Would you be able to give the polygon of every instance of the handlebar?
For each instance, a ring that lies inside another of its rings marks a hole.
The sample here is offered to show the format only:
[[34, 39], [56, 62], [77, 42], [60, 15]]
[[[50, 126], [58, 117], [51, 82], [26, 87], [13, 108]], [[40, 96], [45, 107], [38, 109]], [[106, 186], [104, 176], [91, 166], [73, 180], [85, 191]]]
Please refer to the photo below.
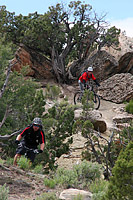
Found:
[[21, 143], [20, 144], [19, 142], [18, 147], [22, 147], [28, 151], [30, 151], [36, 154], [42, 153], [43, 151], [42, 150], [30, 148]]

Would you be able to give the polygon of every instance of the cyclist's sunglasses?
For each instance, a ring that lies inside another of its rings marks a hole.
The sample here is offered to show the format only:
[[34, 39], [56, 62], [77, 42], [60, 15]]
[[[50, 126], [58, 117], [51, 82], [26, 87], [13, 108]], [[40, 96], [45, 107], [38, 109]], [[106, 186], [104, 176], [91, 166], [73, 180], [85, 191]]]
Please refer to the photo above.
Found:
[[39, 127], [41, 126], [37, 124], [33, 124], [33, 126], [41, 128]]

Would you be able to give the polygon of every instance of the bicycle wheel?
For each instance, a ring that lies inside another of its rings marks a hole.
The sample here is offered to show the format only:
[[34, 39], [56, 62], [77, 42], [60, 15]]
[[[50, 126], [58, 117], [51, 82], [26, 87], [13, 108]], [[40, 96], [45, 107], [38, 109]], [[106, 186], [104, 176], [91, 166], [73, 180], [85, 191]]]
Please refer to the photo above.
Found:
[[79, 91], [75, 93], [74, 96], [74, 104], [81, 104], [81, 91], [80, 93]]
[[98, 95], [94, 93], [93, 100], [94, 105], [94, 109], [98, 110], [100, 106], [100, 99]]

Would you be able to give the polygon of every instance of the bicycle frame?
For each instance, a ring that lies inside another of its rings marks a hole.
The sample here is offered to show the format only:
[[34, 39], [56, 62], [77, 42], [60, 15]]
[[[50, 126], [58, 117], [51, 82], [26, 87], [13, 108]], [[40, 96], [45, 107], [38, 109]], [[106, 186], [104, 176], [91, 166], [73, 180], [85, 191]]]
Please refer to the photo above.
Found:
[[[99, 97], [95, 92], [93, 88], [93, 85], [89, 85], [89, 86], [88, 88], [88, 84], [86, 88], [86, 89], [92, 92], [93, 92], [93, 96], [94, 96], [92, 100], [93, 100], [94, 106], [94, 107], [96, 110], [99, 109], [100, 105], [100, 98]], [[78, 91], [74, 94], [74, 104], [82, 103], [81, 102], [82, 98], [84, 94], [85, 90], [83, 92], [80, 90]], [[87, 96], [87, 101], [89, 101], [88, 97]]]

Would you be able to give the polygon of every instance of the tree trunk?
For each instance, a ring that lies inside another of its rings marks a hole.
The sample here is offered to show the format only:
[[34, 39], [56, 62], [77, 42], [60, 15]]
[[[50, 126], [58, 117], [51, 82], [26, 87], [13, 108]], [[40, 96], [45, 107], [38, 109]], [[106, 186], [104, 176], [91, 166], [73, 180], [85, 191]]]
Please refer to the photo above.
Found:
[[58, 55], [58, 53], [53, 46], [52, 51], [52, 62], [53, 70], [55, 74], [56, 78], [59, 84], [60, 83], [65, 83], [67, 82], [66, 78], [66, 74], [65, 67], [64, 59], [63, 55]]

